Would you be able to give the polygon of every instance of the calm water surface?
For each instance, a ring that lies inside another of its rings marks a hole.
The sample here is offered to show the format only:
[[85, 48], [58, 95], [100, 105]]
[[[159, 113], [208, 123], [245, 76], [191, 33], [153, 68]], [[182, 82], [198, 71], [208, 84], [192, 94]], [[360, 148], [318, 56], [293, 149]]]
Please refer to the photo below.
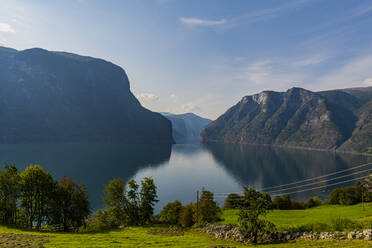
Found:
[[[26, 145], [0, 145], [0, 163], [15, 163], [21, 171], [30, 164], [40, 164], [57, 178], [65, 176], [72, 178], [74, 182], [86, 184], [93, 209], [103, 208], [103, 204], [101, 199], [103, 186], [111, 179], [119, 177], [128, 180], [133, 178], [139, 181], [144, 177], [149, 176], [153, 177], [158, 188], [159, 201], [156, 207], [157, 212], [165, 203], [178, 199], [185, 204], [195, 202], [197, 190], [204, 188], [213, 191], [216, 195], [217, 200], [221, 205], [224, 199], [223, 195], [218, 193], [233, 192], [240, 192], [243, 185], [261, 188], [285, 184], [342, 170], [372, 161], [371, 157], [326, 152], [286, 149], [258, 146], [224, 145], [210, 145], [202, 147], [198, 145], [179, 145], [167, 146], [111, 144], [30, 144]], [[291, 194], [292, 198], [302, 200], [315, 195], [325, 198], [331, 189], [341, 185]], [[285, 193], [316, 187], [323, 186], [363, 176], [367, 173], [361, 173], [337, 180], [290, 190], [282, 192]], [[360, 168], [354, 171], [363, 171], [372, 167], [372, 166]], [[342, 185], [350, 185], [356, 182], [350, 182]], [[281, 192], [273, 192], [272, 194], [277, 194]]]

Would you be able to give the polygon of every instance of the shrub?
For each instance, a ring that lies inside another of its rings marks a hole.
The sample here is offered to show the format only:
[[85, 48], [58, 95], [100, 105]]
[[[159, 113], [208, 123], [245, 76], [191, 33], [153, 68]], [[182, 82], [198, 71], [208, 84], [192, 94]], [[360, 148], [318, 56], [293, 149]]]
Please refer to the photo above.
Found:
[[100, 232], [114, 228], [116, 225], [114, 218], [107, 212], [101, 210], [97, 210], [91, 217], [87, 222], [85, 227], [81, 227], [78, 232]]
[[332, 230], [337, 231], [346, 231], [358, 229], [361, 229], [362, 227], [361, 225], [347, 218], [337, 217], [339, 218], [333, 218], [331, 221]]
[[349, 205], [357, 204], [357, 203], [361, 202], [362, 191], [360, 186], [352, 186], [350, 187], [346, 187], [334, 189], [330, 194], [330, 199], [329, 197], [330, 204]]
[[177, 199], [175, 202], [169, 203], [163, 207], [162, 212], [161, 210], [159, 219], [162, 223], [163, 222], [170, 224], [179, 224], [180, 219], [180, 215], [182, 208], [182, 204]]
[[189, 227], [193, 226], [195, 222], [193, 217], [195, 212], [194, 209], [194, 205], [190, 204], [182, 208], [180, 215], [180, 221], [179, 219], [180, 224], [184, 227]]
[[232, 193], [228, 195], [225, 201], [223, 208], [226, 209], [238, 209], [240, 206], [242, 200], [242, 196], [239, 195], [234, 193]]
[[288, 228], [288, 231], [293, 232], [322, 232], [331, 231], [332, 229], [333, 228], [329, 225], [324, 223], [314, 222], [316, 223], [313, 223], [297, 226], [292, 227]]
[[305, 208], [309, 208], [316, 207], [322, 205], [322, 204], [321, 200], [317, 197], [312, 197], [310, 198], [309, 198], [305, 205], [307, 207]]
[[282, 210], [287, 210], [291, 209], [291, 203], [292, 203], [289, 195], [285, 195], [281, 196], [276, 196], [273, 201], [274, 208]]
[[291, 204], [290, 209], [301, 210], [305, 209], [306, 207], [305, 208], [305, 203], [300, 201], [292, 200], [291, 199]]

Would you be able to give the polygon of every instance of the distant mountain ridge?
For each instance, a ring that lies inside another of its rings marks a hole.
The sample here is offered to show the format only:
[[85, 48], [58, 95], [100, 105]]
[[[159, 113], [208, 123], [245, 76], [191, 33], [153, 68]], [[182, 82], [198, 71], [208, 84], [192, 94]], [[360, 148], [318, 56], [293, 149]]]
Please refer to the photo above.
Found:
[[172, 123], [172, 129], [173, 137], [176, 143], [180, 144], [191, 143], [199, 143], [200, 137], [200, 133], [203, 128], [211, 122], [211, 120], [204, 118], [192, 113], [178, 114], [164, 113], [160, 113], [164, 116], [169, 119]]
[[372, 87], [371, 87], [313, 92], [300, 88], [292, 88], [285, 92], [264, 91], [258, 94], [243, 97], [241, 101], [229, 109], [215, 121], [208, 125], [201, 133], [201, 140], [205, 143], [211, 142], [224, 143], [259, 144], [327, 150], [338, 150], [368, 153], [372, 153]]
[[121, 67], [100, 59], [63, 52], [53, 52], [38, 48], [29, 49], [22, 51], [0, 47], [0, 143], [99, 142], [150, 143], [173, 143], [170, 121], [159, 114], [150, 111], [142, 107], [130, 90], [129, 81], [125, 72]]

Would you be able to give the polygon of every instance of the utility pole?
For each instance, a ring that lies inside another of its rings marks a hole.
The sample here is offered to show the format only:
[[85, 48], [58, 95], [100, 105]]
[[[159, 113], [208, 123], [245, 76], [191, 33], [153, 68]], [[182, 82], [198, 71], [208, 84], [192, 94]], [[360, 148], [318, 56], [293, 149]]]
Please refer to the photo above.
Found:
[[196, 222], [199, 223], [199, 216], [198, 218], [199, 213], [198, 209], [199, 205], [198, 207], [199, 203], [199, 191], [197, 191], [197, 195], [196, 208]]
[[362, 185], [361, 189], [362, 187], [362, 203], [363, 211], [365, 211], [364, 203], [364, 199], [363, 192], [364, 185]]

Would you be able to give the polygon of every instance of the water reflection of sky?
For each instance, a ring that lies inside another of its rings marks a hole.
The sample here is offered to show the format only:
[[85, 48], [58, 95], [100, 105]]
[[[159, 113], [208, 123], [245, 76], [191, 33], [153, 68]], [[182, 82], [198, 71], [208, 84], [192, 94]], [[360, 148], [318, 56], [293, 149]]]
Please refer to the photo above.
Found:
[[[241, 184], [258, 188], [280, 185], [333, 172], [343, 170], [370, 161], [372, 157], [366, 157], [347, 154], [338, 154], [329, 152], [309, 151], [290, 149], [281, 149], [269, 147], [255, 146], [223, 145], [210, 145], [201, 147], [197, 145], [175, 145], [171, 146], [151, 145], [101, 144], [29, 144], [25, 145], [0, 145], [0, 163], [14, 163], [21, 171], [30, 164], [39, 164], [52, 173], [57, 180], [65, 176], [70, 177], [74, 182], [86, 184], [93, 210], [103, 207], [102, 196], [103, 187], [112, 179], [120, 177], [127, 181], [131, 178], [139, 180], [147, 176], [153, 176], [158, 189], [159, 202], [156, 206], [157, 211], [167, 202], [179, 200], [185, 204], [196, 201], [196, 191], [204, 188], [215, 193], [241, 191]], [[330, 190], [341, 185], [330, 188], [304, 192], [291, 195], [295, 199], [304, 200], [311, 196], [318, 195], [327, 198]], [[359, 177], [364, 174], [357, 174], [343, 179], [350, 179]], [[224, 198], [220, 197], [216, 199], [222, 204]], [[355, 181], [347, 184], [354, 185]], [[327, 185], [327, 183], [322, 183], [318, 185]]]

